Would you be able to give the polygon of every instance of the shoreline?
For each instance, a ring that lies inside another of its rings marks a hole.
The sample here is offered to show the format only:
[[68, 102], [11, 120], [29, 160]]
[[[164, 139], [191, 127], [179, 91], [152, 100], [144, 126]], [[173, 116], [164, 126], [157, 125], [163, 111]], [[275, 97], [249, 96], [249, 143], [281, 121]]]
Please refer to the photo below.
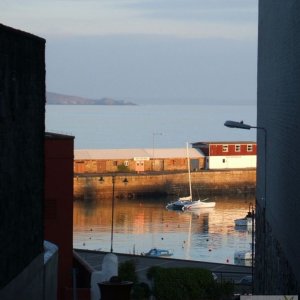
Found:
[[[158, 172], [130, 173], [74, 173], [74, 200], [78, 199], [83, 200], [88, 199], [111, 198], [113, 190], [116, 198], [133, 198], [161, 196], [183, 196], [188, 193], [188, 172]], [[198, 196], [225, 195], [235, 195], [237, 194], [254, 195], [256, 188], [256, 169], [231, 169], [229, 170], [204, 170], [196, 171], [191, 173], [192, 185], [193, 194]], [[126, 178], [128, 182], [126, 185], [122, 182]], [[103, 181], [98, 180], [102, 177]], [[112, 182], [114, 179], [114, 185]]]

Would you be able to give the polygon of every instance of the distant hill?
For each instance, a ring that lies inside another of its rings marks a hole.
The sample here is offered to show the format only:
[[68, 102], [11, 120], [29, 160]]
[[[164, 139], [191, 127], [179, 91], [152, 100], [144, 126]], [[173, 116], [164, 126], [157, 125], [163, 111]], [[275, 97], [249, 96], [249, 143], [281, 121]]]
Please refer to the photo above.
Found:
[[46, 94], [46, 100], [48, 105], [137, 105], [134, 103], [129, 102], [122, 100], [116, 100], [109, 98], [96, 99], [92, 99], [74, 96], [60, 94], [56, 93], [48, 92]]

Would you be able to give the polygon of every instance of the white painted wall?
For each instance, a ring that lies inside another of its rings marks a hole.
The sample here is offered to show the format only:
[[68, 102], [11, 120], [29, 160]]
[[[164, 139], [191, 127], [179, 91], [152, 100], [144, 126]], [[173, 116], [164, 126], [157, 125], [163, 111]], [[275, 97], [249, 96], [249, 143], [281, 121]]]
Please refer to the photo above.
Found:
[[206, 158], [206, 169], [226, 169], [245, 168], [256, 168], [256, 159], [257, 159], [256, 155], [247, 156], [211, 156]]

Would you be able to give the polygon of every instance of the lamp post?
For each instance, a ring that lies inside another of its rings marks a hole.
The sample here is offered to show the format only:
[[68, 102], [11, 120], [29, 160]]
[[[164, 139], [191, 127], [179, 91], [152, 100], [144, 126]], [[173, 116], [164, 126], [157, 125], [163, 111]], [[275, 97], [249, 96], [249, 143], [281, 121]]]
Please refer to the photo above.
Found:
[[[260, 198], [264, 200], [262, 202], [263, 214], [262, 212], [263, 218], [263, 231], [265, 236], [266, 232], [266, 216], [267, 194], [267, 177], [266, 173], [267, 169], [267, 132], [266, 128], [262, 127], [249, 125], [244, 123], [243, 121], [239, 122], [229, 120], [224, 123], [225, 127], [243, 129], [249, 130], [252, 129], [262, 130], [264, 133], [263, 135], [264, 137], [264, 186], [263, 197]], [[254, 250], [254, 210], [252, 206], [252, 262], [252, 295], [254, 291], [254, 262], [253, 258]], [[263, 255], [264, 259], [263, 263], [264, 277], [266, 276], [266, 237], [264, 236], [264, 246]], [[264, 281], [264, 285], [266, 281], [266, 279], [265, 278]], [[257, 197], [255, 200], [257, 204]], [[257, 205], [256, 206], [257, 209]]]
[[263, 195], [265, 196], [261, 197], [264, 199], [263, 204], [263, 208], [266, 209], [266, 204], [267, 204], [266, 200], [267, 196], [267, 178], [266, 174], [267, 164], [267, 151], [266, 153], [267, 145], [267, 131], [264, 127], [254, 126], [243, 123], [243, 121], [240, 122], [232, 121], [229, 120], [224, 123], [225, 126], [231, 128], [246, 129], [248, 130], [253, 129], [262, 130], [264, 133], [264, 191]]
[[152, 158], [153, 162], [152, 163], [152, 170], [154, 170], [154, 151], [155, 147], [154, 146], [155, 136], [160, 136], [163, 134], [161, 133], [156, 133], [158, 132], [154, 133], [156, 132], [152, 133]]
[[[112, 254], [113, 250], [113, 242], [114, 224], [114, 214], [115, 196], [115, 183], [116, 175], [114, 174], [111, 175], [112, 181], [112, 200], [111, 217], [111, 246], [110, 251]], [[102, 175], [99, 179], [100, 183], [103, 183], [105, 181]], [[125, 180], [124, 178], [123, 182], [126, 185], [128, 182], [127, 178], [125, 176]]]
[[252, 203], [249, 206], [249, 210], [251, 213], [251, 217], [252, 221], [251, 226], [251, 259], [252, 257], [251, 264], [252, 282], [252, 295], [254, 292], [254, 258], [255, 258], [254, 253], [254, 239], [255, 221], [255, 209]]

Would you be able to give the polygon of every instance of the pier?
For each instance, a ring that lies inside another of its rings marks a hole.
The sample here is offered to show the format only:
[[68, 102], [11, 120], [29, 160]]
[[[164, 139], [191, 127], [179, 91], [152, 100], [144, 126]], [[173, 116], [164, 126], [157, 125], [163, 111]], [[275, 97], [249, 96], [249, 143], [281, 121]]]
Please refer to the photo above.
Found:
[[[86, 200], [91, 199], [107, 198], [111, 197], [112, 189], [112, 182], [111, 178], [112, 174], [116, 177], [115, 186], [115, 196], [119, 198], [131, 198], [161, 196], [169, 196], [171, 195], [182, 196], [188, 193], [188, 176], [187, 172], [182, 171], [172, 172], [153, 172], [133, 173], [86, 173], [74, 174], [74, 199]], [[191, 173], [193, 194], [199, 197], [213, 195], [250, 194], [255, 194], [256, 178], [256, 169], [251, 168], [247, 169], [221, 170], [204, 170], [196, 171]], [[126, 177], [128, 183], [124, 186], [123, 181]], [[101, 177], [105, 179], [103, 182], [99, 180]]]

